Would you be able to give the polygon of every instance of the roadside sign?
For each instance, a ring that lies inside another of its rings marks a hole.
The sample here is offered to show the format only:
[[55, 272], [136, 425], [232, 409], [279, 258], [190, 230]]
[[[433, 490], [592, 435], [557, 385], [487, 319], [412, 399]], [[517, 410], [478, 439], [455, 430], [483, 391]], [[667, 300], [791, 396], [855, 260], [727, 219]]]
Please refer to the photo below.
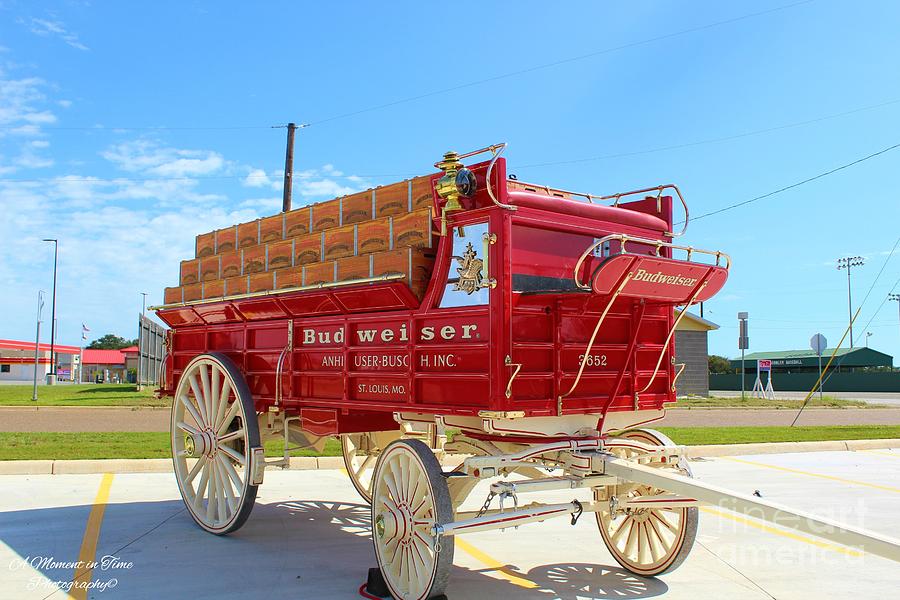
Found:
[[757, 371], [771, 371], [772, 363], [771, 359], [758, 359], [757, 362]]
[[810, 346], [813, 351], [816, 352], [817, 356], [821, 356], [827, 347], [827, 340], [823, 334], [817, 333], [810, 338]]

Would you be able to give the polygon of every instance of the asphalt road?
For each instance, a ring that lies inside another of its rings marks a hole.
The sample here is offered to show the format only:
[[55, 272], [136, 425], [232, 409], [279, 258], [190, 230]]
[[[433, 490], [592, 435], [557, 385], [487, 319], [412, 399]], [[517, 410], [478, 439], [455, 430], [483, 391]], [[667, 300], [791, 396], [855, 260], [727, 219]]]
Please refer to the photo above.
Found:
[[[0, 407], [0, 431], [42, 431], [73, 432], [132, 431], [169, 431], [169, 409], [141, 409], [94, 407]], [[672, 409], [658, 426], [678, 426], [715, 427], [777, 425], [790, 425], [796, 414], [795, 410], [751, 409]], [[848, 425], [877, 424], [900, 425], [900, 409], [809, 409], [805, 410], [798, 421], [798, 425]]]
[[[106, 477], [109, 493], [105, 511], [92, 510], [104, 482], [104, 475], [0, 476], [0, 598], [63, 600], [67, 595], [56, 588], [73, 581], [73, 569], [63, 564], [93, 552], [86, 535], [98, 529], [87, 525], [91, 512], [99, 529], [94, 558], [107, 557], [106, 568], [93, 569], [91, 599], [222, 598], [275, 598], [358, 599], [357, 589], [374, 561], [368, 507], [361, 503], [343, 472], [327, 471], [267, 472], [251, 517], [242, 530], [226, 538], [206, 534], [193, 524], [185, 512], [173, 477], [168, 474], [123, 474]], [[899, 564], [715, 508], [701, 508], [699, 534], [690, 557], [677, 570], [658, 578], [639, 578], [620, 568], [606, 551], [593, 518], [586, 514], [573, 528], [565, 518], [514, 529], [470, 534], [457, 539], [448, 597], [452, 600], [504, 598], [531, 599], [597, 600], [665, 597], [669, 600], [705, 598], [740, 600], [862, 599], [895, 597], [900, 577]], [[691, 463], [696, 477], [746, 494], [758, 489], [764, 498], [894, 537], [900, 536], [900, 450], [734, 457]], [[563, 502], [582, 491], [530, 494], [527, 501]], [[473, 492], [465, 508], [477, 508], [485, 496], [484, 484]]]

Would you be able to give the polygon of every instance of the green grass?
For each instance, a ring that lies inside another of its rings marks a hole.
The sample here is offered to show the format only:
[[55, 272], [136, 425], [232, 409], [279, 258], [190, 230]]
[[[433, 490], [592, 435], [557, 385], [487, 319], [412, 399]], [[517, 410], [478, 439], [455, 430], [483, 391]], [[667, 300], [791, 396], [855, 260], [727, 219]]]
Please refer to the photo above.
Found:
[[[53, 459], [170, 458], [170, 450], [169, 433], [163, 432], [0, 432], [0, 460]], [[311, 450], [301, 450], [292, 452], [292, 456], [341, 456], [340, 442], [335, 439], [328, 439], [323, 452], [318, 454]], [[265, 443], [267, 457], [278, 457], [282, 456], [282, 441], [275, 440]]]
[[38, 401], [32, 401], [33, 385], [0, 385], [0, 406], [169, 406], [171, 400], [155, 398], [153, 389], [149, 387], [137, 392], [135, 384], [61, 384], [53, 386], [38, 385]]
[[[757, 408], [782, 409], [799, 409], [803, 404], [803, 400], [781, 399], [772, 400], [761, 398], [757, 398], [747, 395], [743, 401], [740, 397], [691, 397], [679, 398], [673, 407], [678, 408]], [[872, 404], [857, 400], [845, 400], [826, 395], [820, 400], [816, 394], [807, 403], [806, 407], [831, 408], [885, 408], [885, 406]]]
[[[49, 459], [166, 458], [170, 457], [168, 432], [36, 433], [0, 432], [0, 460]], [[865, 439], [900, 438], [900, 426], [815, 426], [811, 427], [757, 427], [659, 428], [677, 443], [687, 445], [729, 444], [761, 442], [810, 441]], [[321, 456], [341, 456], [340, 443], [335, 439], [329, 439]], [[281, 457], [281, 441], [275, 440], [265, 444], [268, 457]], [[311, 450], [294, 451], [291, 456], [318, 456]]]
[[729, 444], [771, 442], [786, 442], [900, 438], [900, 426], [870, 425], [853, 426], [749, 427], [660, 427], [659, 430], [667, 435], [678, 444], [688, 445]]

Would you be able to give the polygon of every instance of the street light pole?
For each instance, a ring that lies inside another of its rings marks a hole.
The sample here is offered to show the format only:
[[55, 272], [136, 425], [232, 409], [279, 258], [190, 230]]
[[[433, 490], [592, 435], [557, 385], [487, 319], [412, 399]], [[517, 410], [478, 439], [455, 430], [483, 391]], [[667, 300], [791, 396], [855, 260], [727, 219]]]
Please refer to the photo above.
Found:
[[51, 338], [50, 358], [51, 360], [51, 372], [48, 381], [49, 385], [55, 383], [56, 377], [55, 337], [56, 327], [56, 290], [57, 278], [58, 256], [58, 239], [44, 239], [41, 241], [54, 243], [54, 269], [52, 295]]
[[852, 305], [851, 282], [851, 267], [857, 266], [861, 266], [865, 263], [865, 259], [860, 256], [854, 256], [850, 257], [845, 257], [837, 259], [837, 270], [845, 269], [847, 270], [848, 292], [848, 310], [850, 318], [849, 332], [850, 338], [850, 348], [853, 349], [853, 331], [852, 327], [853, 315]]
[[40, 342], [41, 316], [43, 304], [43, 290], [39, 290], [38, 297], [37, 323], [36, 328], [35, 356], [33, 380], [33, 394], [32, 401], [37, 401], [38, 399], [37, 383], [39, 364], [39, 350]]

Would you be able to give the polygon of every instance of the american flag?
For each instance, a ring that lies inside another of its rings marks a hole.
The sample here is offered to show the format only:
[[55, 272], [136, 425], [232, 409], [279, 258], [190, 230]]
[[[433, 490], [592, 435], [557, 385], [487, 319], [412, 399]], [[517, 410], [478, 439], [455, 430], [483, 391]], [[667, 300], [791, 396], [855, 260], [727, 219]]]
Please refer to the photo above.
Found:
[[87, 333], [91, 330], [85, 325], [87, 324], [82, 323], [82, 340], [87, 340]]

